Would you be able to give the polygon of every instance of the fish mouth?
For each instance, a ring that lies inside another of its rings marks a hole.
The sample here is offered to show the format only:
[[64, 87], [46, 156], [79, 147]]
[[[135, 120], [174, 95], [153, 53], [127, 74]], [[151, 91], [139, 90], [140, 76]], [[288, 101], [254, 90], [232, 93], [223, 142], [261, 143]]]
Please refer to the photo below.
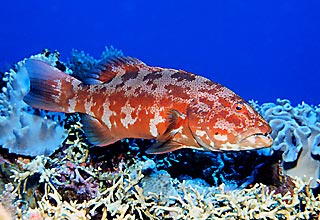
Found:
[[273, 141], [270, 135], [270, 133], [256, 133], [252, 134], [253, 133], [244, 136], [243, 133], [238, 139], [237, 144], [240, 148], [247, 149], [256, 149], [269, 147], [272, 145]]

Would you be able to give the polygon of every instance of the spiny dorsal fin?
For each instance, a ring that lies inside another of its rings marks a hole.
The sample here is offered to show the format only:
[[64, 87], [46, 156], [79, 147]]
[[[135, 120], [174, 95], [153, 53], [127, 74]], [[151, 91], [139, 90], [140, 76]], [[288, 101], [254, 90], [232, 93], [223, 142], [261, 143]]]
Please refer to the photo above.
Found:
[[86, 84], [101, 84], [106, 83], [112, 80], [116, 75], [120, 74], [124, 74], [132, 72], [138, 72], [140, 67], [145, 65], [143, 62], [135, 58], [131, 57], [128, 57], [122, 56], [120, 57], [114, 57], [103, 60], [98, 63], [95, 68], [92, 72], [88, 73], [83, 81]]

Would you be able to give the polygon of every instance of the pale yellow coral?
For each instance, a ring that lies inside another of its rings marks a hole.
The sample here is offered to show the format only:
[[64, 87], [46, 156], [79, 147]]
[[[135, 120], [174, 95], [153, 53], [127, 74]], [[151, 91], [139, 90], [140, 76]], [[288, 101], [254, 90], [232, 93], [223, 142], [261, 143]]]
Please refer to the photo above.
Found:
[[[219, 188], [207, 187], [201, 190], [201, 193], [189, 184], [177, 182], [162, 182], [164, 184], [171, 184], [178, 193], [172, 195], [168, 194], [165, 200], [160, 190], [166, 188], [159, 186], [159, 192], [147, 192], [142, 182], [149, 179], [142, 174], [143, 161], [135, 161], [134, 165], [129, 166], [122, 164], [119, 171], [113, 173], [107, 172], [102, 174], [100, 169], [95, 169], [92, 167], [85, 167], [81, 168], [91, 176], [100, 180], [109, 182], [110, 186], [99, 185], [98, 192], [96, 196], [88, 200], [80, 201], [75, 201], [71, 199], [69, 202], [55, 189], [54, 182], [50, 182], [57, 177], [53, 173], [54, 169], [43, 164], [60, 163], [61, 167], [65, 166], [65, 161], [52, 160], [48, 158], [38, 157], [28, 164], [22, 165], [22, 170], [16, 170], [13, 176], [16, 182], [24, 183], [29, 177], [35, 173], [40, 173], [40, 180], [45, 184], [45, 195], [37, 202], [37, 206], [34, 210], [27, 206], [26, 210], [17, 212], [18, 219], [33, 213], [35, 217], [41, 216], [44, 219], [91, 219], [95, 217], [99, 211], [102, 219], [204, 219], [293, 219], [309, 219], [313, 216], [319, 216], [320, 210], [320, 198], [313, 195], [309, 186], [310, 182], [304, 181], [298, 178], [294, 179], [295, 188], [284, 195], [279, 194], [262, 184], [255, 184], [251, 189], [227, 190], [222, 184]], [[156, 188], [161, 182], [159, 182], [153, 186]], [[17, 188], [23, 186], [18, 184]]]

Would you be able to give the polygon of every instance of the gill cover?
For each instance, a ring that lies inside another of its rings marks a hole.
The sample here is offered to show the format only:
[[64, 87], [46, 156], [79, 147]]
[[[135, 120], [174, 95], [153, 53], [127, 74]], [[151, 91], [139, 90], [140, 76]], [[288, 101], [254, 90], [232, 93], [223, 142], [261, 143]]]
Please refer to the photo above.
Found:
[[218, 149], [214, 148], [214, 143], [210, 138], [207, 131], [207, 127], [209, 110], [209, 106], [203, 103], [197, 103], [189, 106], [187, 111], [188, 125], [191, 132], [193, 136], [196, 141], [204, 150], [215, 151], [219, 151]]

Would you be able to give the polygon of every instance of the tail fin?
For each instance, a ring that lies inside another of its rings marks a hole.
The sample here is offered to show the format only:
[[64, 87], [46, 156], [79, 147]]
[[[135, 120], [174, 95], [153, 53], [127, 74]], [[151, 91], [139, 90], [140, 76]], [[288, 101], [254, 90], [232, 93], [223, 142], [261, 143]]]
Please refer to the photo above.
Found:
[[75, 111], [74, 108], [70, 108], [69, 100], [75, 96], [74, 87], [82, 83], [75, 78], [44, 62], [38, 60], [28, 59], [25, 66], [30, 78], [30, 90], [28, 94], [23, 98], [25, 102], [33, 107], [53, 111], [70, 113]]

